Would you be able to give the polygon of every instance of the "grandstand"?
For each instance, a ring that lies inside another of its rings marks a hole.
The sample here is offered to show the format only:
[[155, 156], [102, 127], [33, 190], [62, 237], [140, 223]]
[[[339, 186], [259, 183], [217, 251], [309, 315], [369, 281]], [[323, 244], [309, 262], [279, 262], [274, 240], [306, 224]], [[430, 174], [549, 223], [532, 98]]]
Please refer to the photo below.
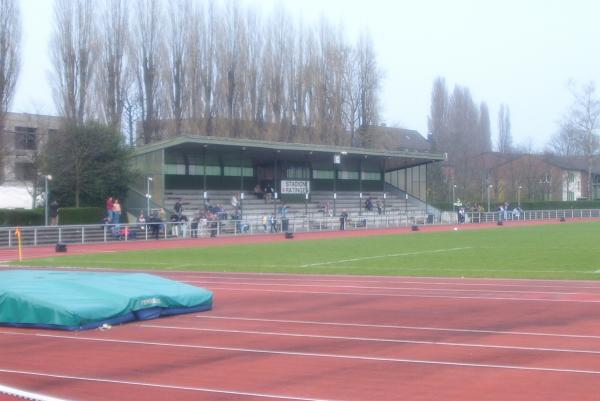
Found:
[[[352, 217], [382, 215], [423, 215], [427, 213], [427, 165], [445, 159], [442, 155], [420, 150], [382, 151], [377, 150], [212, 137], [182, 136], [136, 148], [133, 161], [139, 172], [139, 179], [132, 187], [126, 203], [130, 210], [139, 210], [164, 208], [170, 216], [176, 202], [180, 202], [188, 219], [204, 209], [206, 199], [213, 205], [221, 204], [229, 215], [234, 214], [231, 198], [237, 194], [240, 198], [240, 209], [236, 212], [246, 220], [259, 220], [262, 216], [281, 215], [281, 205], [287, 205], [287, 213], [283, 217], [308, 219], [322, 217], [336, 217], [345, 209]], [[273, 199], [263, 200], [253, 192], [257, 186], [263, 189], [272, 187]], [[373, 208], [367, 211], [367, 201], [370, 197]]]

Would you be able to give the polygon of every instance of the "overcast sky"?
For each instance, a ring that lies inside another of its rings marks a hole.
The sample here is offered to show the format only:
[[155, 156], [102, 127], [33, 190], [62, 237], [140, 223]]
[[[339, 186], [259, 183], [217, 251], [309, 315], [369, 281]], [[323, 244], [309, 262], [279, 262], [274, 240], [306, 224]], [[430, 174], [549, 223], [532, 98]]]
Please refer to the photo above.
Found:
[[[304, 18], [308, 22], [316, 22], [322, 15], [335, 24], [341, 24], [352, 42], [361, 31], [370, 31], [384, 77], [381, 94], [382, 118], [385, 123], [417, 130], [426, 136], [432, 84], [437, 75], [445, 77], [451, 92], [455, 84], [469, 87], [475, 102], [486, 101], [489, 107], [494, 144], [497, 136], [497, 115], [500, 104], [505, 103], [510, 107], [513, 139], [516, 145], [532, 145], [539, 151], [557, 130], [558, 122], [571, 104], [571, 95], [567, 86], [570, 79], [579, 84], [592, 81], [600, 85], [600, 0], [506, 0], [502, 1], [472, 0], [245, 0], [268, 11], [277, 3], [282, 3], [292, 15]], [[22, 68], [12, 110], [18, 112], [54, 114], [55, 110], [48, 81], [49, 70], [48, 41], [52, 23], [52, 0], [21, 0], [21, 10], [23, 19]]]

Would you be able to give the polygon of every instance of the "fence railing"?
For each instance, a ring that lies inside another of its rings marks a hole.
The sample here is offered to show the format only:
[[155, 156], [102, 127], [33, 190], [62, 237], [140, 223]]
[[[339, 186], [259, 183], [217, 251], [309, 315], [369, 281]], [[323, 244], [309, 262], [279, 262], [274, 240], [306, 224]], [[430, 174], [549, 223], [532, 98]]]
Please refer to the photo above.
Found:
[[[201, 220], [197, 223], [180, 222], [141, 223], [112, 225], [108, 224], [51, 226], [35, 226], [19, 227], [23, 246], [32, 246], [62, 243], [69, 244], [82, 244], [178, 238], [197, 238], [221, 236], [257, 235], [279, 232], [311, 232], [340, 230], [340, 217], [306, 216], [292, 216], [288, 218], [280, 217], [273, 221], [263, 218], [254, 218], [238, 220], [225, 219], [214, 221]], [[421, 212], [397, 214], [350, 216], [345, 225], [345, 229], [370, 229], [406, 227], [414, 225], [458, 224], [458, 215], [452, 212], [443, 212], [437, 216]], [[600, 218], [600, 209], [575, 209], [571, 210], [539, 210], [516, 213], [510, 212], [467, 212], [465, 222], [470, 224], [511, 221]], [[0, 247], [17, 247], [16, 233], [17, 227], [0, 227]]]

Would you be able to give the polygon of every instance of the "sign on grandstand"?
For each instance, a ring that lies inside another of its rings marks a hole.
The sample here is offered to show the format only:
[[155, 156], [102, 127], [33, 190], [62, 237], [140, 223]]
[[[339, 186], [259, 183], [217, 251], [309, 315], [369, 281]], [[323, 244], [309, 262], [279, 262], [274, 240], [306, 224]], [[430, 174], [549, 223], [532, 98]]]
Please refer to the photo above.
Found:
[[310, 193], [310, 181], [288, 180], [281, 180], [281, 194], [305, 194]]

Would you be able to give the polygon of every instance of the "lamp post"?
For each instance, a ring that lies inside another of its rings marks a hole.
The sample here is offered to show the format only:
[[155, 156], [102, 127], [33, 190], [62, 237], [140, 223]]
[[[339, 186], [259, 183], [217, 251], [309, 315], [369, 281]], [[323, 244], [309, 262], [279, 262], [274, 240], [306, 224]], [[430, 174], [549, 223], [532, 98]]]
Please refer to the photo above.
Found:
[[489, 184], [487, 190], [487, 211], [490, 212], [490, 192], [493, 186], [491, 185], [493, 184]]
[[45, 197], [44, 195], [45, 201], [45, 214], [44, 212], [45, 220], [45, 226], [48, 226], [48, 205], [49, 191], [49, 187], [48, 182], [52, 180], [52, 176], [50, 175], [46, 175], [44, 176], [45, 184]]
[[153, 178], [149, 176], [148, 176], [146, 180], [147, 182], [147, 191], [146, 195], [147, 201], [147, 215], [148, 219], [150, 215], [150, 201], [151, 197], [150, 190], [150, 182], [154, 181], [153, 180]]
[[337, 196], [336, 189], [337, 173], [338, 167], [341, 163], [341, 154], [347, 154], [345, 153], [347, 152], [343, 152], [340, 154], [334, 154], [333, 157], [333, 212], [334, 216], [337, 215], [336, 206], [336, 200]]
[[520, 209], [521, 204], [520, 206], [520, 192], [523, 187], [522, 186], [518, 186], [517, 197], [517, 204]]
[[455, 183], [452, 187], [452, 198], [453, 212], [456, 212], [456, 202], [455, 193], [456, 185]]

